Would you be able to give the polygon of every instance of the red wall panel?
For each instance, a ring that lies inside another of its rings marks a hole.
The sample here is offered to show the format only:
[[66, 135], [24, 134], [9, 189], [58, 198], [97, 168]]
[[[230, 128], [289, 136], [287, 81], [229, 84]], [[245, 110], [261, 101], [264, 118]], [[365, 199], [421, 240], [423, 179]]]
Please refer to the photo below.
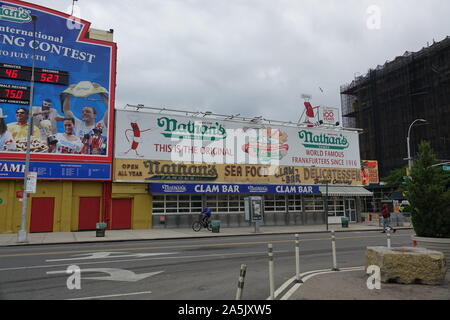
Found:
[[100, 211], [101, 197], [84, 197], [80, 198], [79, 213], [79, 223], [78, 230], [95, 230], [97, 221], [99, 222]]
[[31, 233], [48, 232], [53, 232], [54, 208], [55, 202], [55, 198], [33, 198], [32, 201], [31, 214], [30, 231]]
[[132, 199], [112, 199], [112, 222], [111, 229], [115, 230], [122, 229], [131, 229], [132, 213]]

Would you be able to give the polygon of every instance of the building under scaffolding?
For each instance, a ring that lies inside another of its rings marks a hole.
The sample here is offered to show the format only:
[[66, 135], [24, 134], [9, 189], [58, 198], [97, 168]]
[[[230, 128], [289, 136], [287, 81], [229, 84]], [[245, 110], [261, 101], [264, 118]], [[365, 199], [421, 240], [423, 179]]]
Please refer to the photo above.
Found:
[[394, 169], [403, 167], [408, 163], [403, 159], [407, 158], [407, 146], [406, 139], [410, 125], [415, 119], [426, 119], [429, 124], [414, 127], [411, 132], [411, 156], [417, 155], [419, 142], [424, 139], [430, 141], [438, 159], [446, 160], [450, 158], [450, 36], [442, 41], [432, 44], [415, 53], [408, 52], [392, 61], [369, 71], [367, 75], [358, 77], [350, 84], [341, 87], [341, 95], [342, 111], [345, 127], [360, 128], [364, 130], [360, 136], [361, 159], [378, 160], [380, 176], [385, 177]]

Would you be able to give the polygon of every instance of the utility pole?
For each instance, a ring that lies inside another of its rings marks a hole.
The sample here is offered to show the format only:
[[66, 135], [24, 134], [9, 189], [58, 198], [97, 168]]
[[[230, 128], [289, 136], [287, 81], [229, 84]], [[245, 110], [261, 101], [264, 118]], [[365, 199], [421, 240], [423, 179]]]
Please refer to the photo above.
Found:
[[28, 177], [30, 169], [31, 138], [33, 131], [33, 114], [32, 109], [34, 93], [35, 63], [36, 41], [36, 24], [38, 19], [36, 15], [32, 15], [33, 31], [33, 44], [32, 67], [31, 83], [30, 100], [28, 118], [28, 125], [27, 144], [26, 157], [23, 192], [22, 205], [21, 228], [18, 234], [18, 243], [24, 243], [28, 242], [27, 225], [27, 211], [28, 189]]

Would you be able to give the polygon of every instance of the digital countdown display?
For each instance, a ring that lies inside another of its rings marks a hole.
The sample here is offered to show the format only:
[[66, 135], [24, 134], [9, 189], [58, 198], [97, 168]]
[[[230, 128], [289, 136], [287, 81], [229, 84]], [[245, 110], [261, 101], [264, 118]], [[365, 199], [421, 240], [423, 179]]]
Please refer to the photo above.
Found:
[[[54, 84], [67, 86], [69, 83], [69, 74], [65, 71], [45, 69], [39, 68], [35, 68], [35, 74], [34, 78], [35, 82]], [[31, 67], [1, 63], [0, 64], [0, 78], [8, 79], [12, 80], [31, 81], [32, 77], [32, 69]]]
[[5, 84], [0, 83], [0, 102], [5, 103], [28, 105], [30, 102], [30, 98], [31, 94], [30, 91], [30, 87]]

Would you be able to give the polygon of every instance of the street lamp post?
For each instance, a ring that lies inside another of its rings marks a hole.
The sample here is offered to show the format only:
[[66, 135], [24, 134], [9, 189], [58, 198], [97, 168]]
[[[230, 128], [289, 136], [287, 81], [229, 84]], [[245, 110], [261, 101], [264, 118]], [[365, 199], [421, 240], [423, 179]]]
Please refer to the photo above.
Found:
[[25, 243], [28, 241], [27, 236], [27, 211], [28, 189], [27, 187], [28, 183], [28, 179], [30, 164], [31, 140], [33, 129], [33, 115], [32, 108], [34, 93], [35, 62], [36, 40], [36, 28], [37, 16], [32, 15], [33, 30], [33, 44], [32, 67], [30, 98], [28, 124], [27, 144], [26, 157], [24, 179], [24, 188], [22, 200], [22, 209], [21, 224], [21, 228], [18, 234], [18, 243]]
[[416, 120], [412, 122], [409, 128], [407, 138], [407, 144], [408, 160], [408, 164], [409, 172], [412, 168], [413, 162], [411, 155], [410, 146], [410, 135], [412, 127], [418, 122], [427, 123], [427, 120], [423, 119], [416, 119]]

